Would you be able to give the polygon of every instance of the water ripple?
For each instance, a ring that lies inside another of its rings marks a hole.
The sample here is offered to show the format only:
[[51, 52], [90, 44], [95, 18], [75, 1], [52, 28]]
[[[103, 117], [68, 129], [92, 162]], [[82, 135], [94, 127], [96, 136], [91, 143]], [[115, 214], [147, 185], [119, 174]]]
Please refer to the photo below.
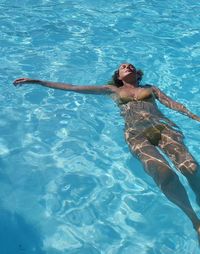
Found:
[[[199, 253], [195, 233], [185, 215], [167, 200], [144, 171], [138, 161], [132, 157], [124, 140], [123, 133], [124, 124], [117, 107], [108, 97], [78, 94], [48, 89], [32, 85], [28, 85], [15, 89], [11, 84], [13, 79], [22, 76], [80, 84], [106, 84], [110, 79], [113, 72], [122, 61], [129, 61], [145, 71], [144, 82], [156, 84], [170, 96], [183, 103], [195, 113], [199, 114], [199, 16], [199, 2], [192, 0], [169, 1], [139, 0], [126, 2], [101, 0], [95, 3], [91, 0], [66, 1], [60, 0], [56, 2], [44, 0], [26, 1], [22, 3], [17, 0], [9, 1], [2, 0], [0, 4], [1, 14], [0, 31], [0, 51], [2, 62], [0, 73], [2, 91], [0, 95], [1, 107], [0, 127], [1, 131], [0, 146], [0, 205], [10, 212], [18, 214], [28, 223], [33, 224], [41, 233], [38, 237], [38, 247], [42, 242], [45, 253], [95, 254], [158, 253]], [[199, 160], [199, 124], [161, 106], [162, 111], [181, 127], [186, 137], [185, 141], [193, 155]], [[190, 190], [188, 192], [195, 209], [199, 212]], [[26, 250], [24, 242], [22, 248]]]

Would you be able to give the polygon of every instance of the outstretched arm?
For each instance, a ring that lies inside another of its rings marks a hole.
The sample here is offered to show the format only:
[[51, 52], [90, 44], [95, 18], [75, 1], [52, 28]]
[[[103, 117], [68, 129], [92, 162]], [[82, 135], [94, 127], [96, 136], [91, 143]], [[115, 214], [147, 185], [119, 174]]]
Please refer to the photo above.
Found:
[[194, 114], [190, 111], [182, 104], [175, 101], [165, 94], [158, 88], [154, 86], [153, 87], [153, 92], [156, 98], [157, 99], [164, 105], [168, 107], [185, 115], [195, 120], [200, 121], [200, 117]]
[[17, 79], [12, 83], [16, 86], [20, 86], [20, 85], [29, 83], [42, 85], [43, 86], [56, 89], [71, 91], [82, 93], [93, 94], [106, 94], [113, 93], [115, 92], [117, 88], [116, 87], [111, 85], [97, 86], [84, 86], [74, 85], [63, 83], [55, 82], [40, 80], [33, 79], [27, 78], [18, 78], [20, 79]]

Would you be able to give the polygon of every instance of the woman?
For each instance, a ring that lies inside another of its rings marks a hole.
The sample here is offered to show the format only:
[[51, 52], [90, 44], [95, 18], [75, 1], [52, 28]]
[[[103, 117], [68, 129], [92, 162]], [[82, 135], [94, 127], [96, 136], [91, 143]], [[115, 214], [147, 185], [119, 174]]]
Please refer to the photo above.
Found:
[[105, 94], [112, 94], [118, 103], [125, 120], [125, 137], [132, 153], [140, 159], [144, 166], [145, 170], [154, 180], [168, 199], [181, 208], [184, 213], [188, 216], [192, 223], [194, 228], [197, 232], [199, 241], [200, 241], [200, 221], [192, 207], [186, 192], [178, 177], [170, 167], [169, 164], [159, 151], [160, 148], [172, 161], [178, 170], [187, 178], [188, 182], [195, 194], [197, 201], [200, 207], [200, 175], [199, 166], [192, 156], [188, 151], [183, 142], [183, 135], [176, 125], [164, 116], [159, 110], [155, 102], [157, 100], [166, 106], [200, 122], [200, 117], [194, 114], [181, 104], [174, 101], [154, 86], [148, 85], [140, 86], [139, 83], [142, 78], [143, 73], [137, 70], [132, 64], [124, 63], [118, 69], [113, 76], [113, 84], [101, 86], [77, 86], [68, 84], [45, 81], [26, 78], [21, 78], [14, 81], [14, 85], [17, 86], [26, 83], [33, 83], [52, 88], [84, 93]]

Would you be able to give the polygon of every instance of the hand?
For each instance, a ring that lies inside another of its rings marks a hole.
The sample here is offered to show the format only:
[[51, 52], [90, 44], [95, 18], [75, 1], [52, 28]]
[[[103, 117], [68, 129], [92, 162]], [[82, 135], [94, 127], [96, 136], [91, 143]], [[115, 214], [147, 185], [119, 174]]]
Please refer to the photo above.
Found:
[[32, 83], [36, 82], [36, 80], [28, 78], [18, 78], [20, 79], [16, 79], [13, 83], [15, 86], [19, 86], [25, 83], [30, 83], [34, 82]]
[[200, 122], [200, 117], [196, 115], [193, 115], [192, 118], [193, 119]]

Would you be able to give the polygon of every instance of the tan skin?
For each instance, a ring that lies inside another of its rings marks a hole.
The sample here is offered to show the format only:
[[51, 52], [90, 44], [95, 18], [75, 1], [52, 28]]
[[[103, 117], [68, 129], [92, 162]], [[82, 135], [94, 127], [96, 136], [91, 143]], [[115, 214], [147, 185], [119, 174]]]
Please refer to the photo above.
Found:
[[[83, 86], [67, 84], [63, 83], [46, 81], [27, 78], [21, 78], [17, 79], [13, 82], [15, 86], [19, 86], [26, 83], [37, 84], [50, 88], [78, 92], [78, 93], [95, 94], [111, 94], [120, 102], [138, 101], [142, 101], [151, 97], [153, 98], [149, 101], [153, 104], [155, 104], [155, 98], [160, 102], [166, 106], [183, 114], [191, 118], [200, 122], [200, 117], [194, 114], [186, 108], [183, 104], [176, 102], [166, 95], [161, 90], [154, 86], [148, 87], [139, 87], [137, 79], [138, 81], [137, 71], [135, 67], [131, 64], [127, 63], [120, 64], [119, 71], [118, 79], [123, 82], [123, 86], [117, 87], [114, 85], [92, 86]], [[156, 182], [159, 186], [168, 199], [181, 208], [184, 213], [188, 216], [192, 223], [198, 235], [199, 243], [200, 241], [200, 221], [192, 207], [189, 200], [186, 192], [184, 188], [177, 177], [175, 177], [170, 168], [163, 160], [163, 172], [157, 172], [162, 175], [166, 175], [170, 176], [167, 178], [162, 178], [168, 181]], [[194, 186], [197, 182], [193, 183], [196, 176], [197, 171], [200, 172], [195, 161], [191, 166], [190, 164], [188, 168], [184, 169], [182, 173], [185, 175], [195, 194], [199, 197], [199, 187]], [[157, 152], [156, 148], [150, 144], [149, 147], [150, 155]], [[159, 171], [161, 166], [156, 164], [155, 159], [153, 166]], [[180, 143], [179, 146], [186, 150], [183, 143]], [[163, 136], [162, 141], [164, 144], [165, 140]], [[146, 165], [147, 167], [151, 167], [152, 165]], [[152, 177], [152, 175], [148, 172]], [[172, 179], [171, 181], [168, 179]]]

